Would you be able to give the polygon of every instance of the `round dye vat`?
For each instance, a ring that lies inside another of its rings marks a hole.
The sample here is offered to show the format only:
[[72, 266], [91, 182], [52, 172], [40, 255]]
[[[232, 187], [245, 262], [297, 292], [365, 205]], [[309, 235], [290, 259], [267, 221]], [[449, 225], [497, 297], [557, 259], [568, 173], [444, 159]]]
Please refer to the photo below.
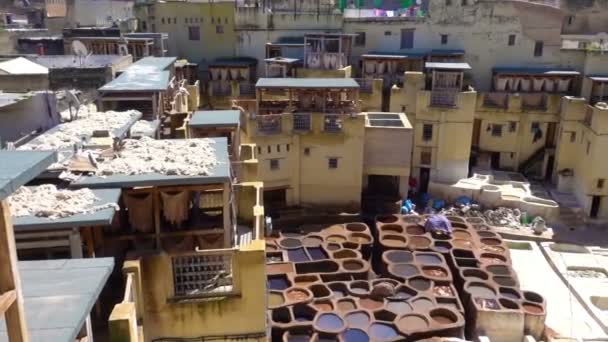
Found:
[[416, 254], [415, 257], [417, 262], [424, 264], [431, 265], [435, 265], [442, 264], [442, 258], [437, 255], [432, 254], [428, 254], [424, 253], [426, 254]]
[[418, 223], [421, 221], [421, 217], [417, 215], [413, 215], [411, 216], [404, 216], [402, 217], [402, 221], [406, 223]]
[[355, 303], [353, 300], [349, 299], [342, 299], [344, 300], [340, 300], [337, 302], [337, 306], [338, 310], [343, 311], [348, 311], [353, 310], [357, 308]]
[[507, 276], [497, 276], [493, 277], [494, 282], [502, 286], [508, 286], [512, 287], [517, 285], [516, 281], [512, 278]]
[[413, 255], [411, 252], [405, 251], [392, 250], [384, 253], [384, 256], [386, 260], [392, 263], [407, 263], [413, 261]]
[[438, 286], [434, 286], [432, 291], [435, 296], [442, 297], [452, 297], [455, 295], [454, 294], [451, 287], [446, 285], [436, 285]]
[[544, 313], [544, 311], [542, 307], [538, 305], [530, 303], [524, 303], [522, 306], [524, 311], [527, 313], [532, 314], [540, 314]]
[[274, 307], [279, 306], [285, 303], [285, 300], [282, 294], [280, 293], [270, 293], [268, 298], [269, 306]]
[[488, 274], [480, 270], [476, 269], [468, 269], [463, 271], [463, 276], [467, 278], [473, 278], [483, 280], [488, 280], [489, 277]]
[[448, 275], [447, 271], [440, 267], [423, 267], [423, 274], [429, 277], [438, 278], [444, 278], [448, 277]]
[[485, 255], [487, 256], [481, 256], [481, 260], [483, 263], [490, 264], [502, 264], [506, 263], [506, 260], [504, 258], [497, 256], [489, 256]]
[[392, 326], [387, 324], [379, 323], [372, 323], [369, 328], [370, 337], [375, 341], [390, 341], [398, 337], [399, 335], [396, 329]]
[[268, 288], [272, 290], [284, 290], [291, 286], [290, 285], [288, 279], [284, 276], [279, 276], [275, 277], [269, 277], [267, 284]]
[[336, 259], [340, 259], [355, 258], [359, 257], [356, 251], [355, 250], [345, 249], [344, 250], [340, 250], [333, 252], [333, 258]]
[[346, 230], [353, 232], [362, 232], [366, 231], [368, 227], [365, 224], [361, 223], [347, 223], [345, 226]]
[[489, 246], [493, 246], [500, 245], [501, 241], [499, 239], [491, 238], [483, 238], [479, 241], [481, 241], [481, 243]]
[[493, 265], [487, 267], [487, 271], [495, 275], [506, 275], [510, 274], [510, 271], [508, 267], [507, 266], [499, 265]]
[[451, 250], [452, 246], [449, 242], [437, 241], [435, 241], [434, 246], [434, 248], [437, 252], [442, 253], [447, 253]]
[[289, 301], [294, 302], [304, 301], [310, 298], [310, 294], [306, 291], [301, 289], [292, 289], [286, 293], [287, 297]]
[[347, 260], [343, 262], [342, 265], [344, 268], [345, 269], [349, 271], [355, 271], [360, 270], [364, 268], [364, 264], [361, 261], [357, 260]]
[[323, 242], [323, 241], [322, 237], [309, 235], [309, 236], [304, 237], [302, 241], [302, 244], [307, 247], [319, 247]]
[[469, 232], [460, 230], [454, 230], [452, 234], [453, 238], [458, 239], [464, 239], [466, 240], [471, 239], [471, 235]]
[[365, 331], [358, 329], [347, 329], [341, 336], [343, 337], [344, 341], [353, 342], [366, 342], [370, 341], [369, 337]]
[[407, 246], [406, 245], [406, 241], [405, 237], [397, 235], [387, 234], [381, 237], [382, 242], [385, 246], [398, 248]]
[[297, 248], [302, 246], [302, 244], [300, 240], [295, 238], [284, 238], [280, 240], [279, 243], [283, 248]]
[[329, 243], [329, 245], [328, 243], [326, 247], [327, 249], [328, 250], [333, 251], [341, 249], [341, 246], [339, 244], [335, 243]]
[[429, 323], [425, 317], [420, 315], [412, 314], [407, 314], [398, 319], [396, 323], [400, 330], [405, 333], [409, 333], [418, 331], [422, 331], [428, 329]]
[[387, 224], [389, 225], [384, 225], [380, 227], [381, 232], [388, 233], [403, 233], [403, 228], [401, 225], [393, 224]]
[[541, 304], [543, 301], [543, 300], [542, 296], [537, 293], [530, 291], [524, 291], [524, 298], [528, 301], [535, 303]]
[[340, 290], [332, 290], [332, 291], [334, 298], [341, 298], [345, 296], [345, 292]]
[[376, 220], [382, 223], [393, 223], [397, 221], [398, 219], [398, 217], [394, 215], [384, 215], [376, 217]]
[[424, 249], [428, 248], [431, 244], [431, 240], [425, 237], [421, 236], [414, 236], [410, 238], [410, 240], [409, 244], [412, 249]]
[[287, 341], [290, 342], [308, 342], [311, 340], [311, 336], [305, 335], [290, 335], [287, 337]]
[[407, 227], [406, 228], [406, 233], [412, 235], [421, 235], [425, 234], [425, 230], [423, 227], [419, 226], [409, 226]]
[[417, 292], [411, 289], [403, 287], [399, 287], [401, 288], [398, 288], [395, 294], [394, 298], [401, 299], [405, 300], [415, 296], [417, 293]]
[[504, 248], [500, 246], [496, 246], [482, 245], [481, 248], [482, 250], [486, 251], [500, 254], [504, 254], [506, 252], [505, 248]]
[[431, 286], [431, 281], [423, 278], [417, 278], [413, 279], [409, 279], [408, 284], [413, 288], [420, 291], [424, 291], [428, 290]]
[[413, 310], [412, 306], [408, 303], [404, 301], [389, 301], [386, 306], [387, 310], [388, 310], [398, 315], [399, 315], [412, 312]]
[[337, 243], [341, 243], [347, 241], [346, 237], [341, 235], [329, 235], [326, 240], [329, 242]]
[[445, 309], [438, 309], [431, 311], [430, 316], [432, 320], [438, 323], [443, 325], [447, 325], [452, 324], [457, 322], [457, 318], [456, 314], [455, 314], [449, 310]]
[[415, 311], [425, 311], [429, 310], [435, 306], [435, 305], [432, 300], [428, 298], [423, 297], [413, 300], [411, 303]]
[[408, 278], [419, 274], [419, 271], [417, 267], [413, 265], [409, 264], [392, 264], [394, 265], [389, 265], [388, 269], [390, 273], [403, 278]]
[[378, 301], [368, 298], [364, 298], [359, 300], [359, 303], [361, 307], [365, 309], [372, 310], [372, 311], [380, 308], [383, 307], [384, 303], [380, 301]]
[[502, 296], [506, 298], [511, 299], [517, 300], [521, 299], [521, 297], [519, 293], [514, 289], [504, 288], [500, 288], [499, 291]]
[[462, 239], [454, 239], [452, 242], [453, 246], [457, 248], [466, 249], [471, 249], [473, 245], [471, 241], [466, 240]]
[[351, 233], [349, 237], [349, 241], [360, 244], [367, 244], [371, 243], [372, 239], [371, 236], [368, 235], [363, 233]]
[[518, 310], [519, 308], [519, 306], [516, 301], [511, 300], [502, 298], [499, 301], [500, 305], [506, 309], [514, 310]]
[[342, 318], [335, 314], [331, 313], [322, 313], [318, 318], [315, 325], [320, 330], [330, 332], [334, 332], [341, 331], [344, 327], [344, 322]]
[[466, 289], [472, 296], [480, 298], [484, 298], [488, 299], [493, 298], [496, 296], [495, 292], [489, 287], [486, 286], [480, 283], [474, 283], [476, 284], [469, 285]]
[[350, 284], [350, 290], [353, 294], [358, 295], [364, 295], [368, 293], [369, 291], [369, 285], [367, 282], [363, 281], [358, 281], [360, 282], [354, 282]]
[[322, 312], [326, 312], [334, 310], [333, 309], [333, 305], [329, 302], [318, 302], [313, 304], [313, 306], [317, 309]]
[[494, 233], [489, 231], [481, 231], [477, 234], [482, 238], [496, 238], [498, 237], [497, 234]]
[[353, 327], [360, 327], [364, 328], [367, 327], [370, 321], [370, 317], [367, 313], [360, 311], [358, 312], [352, 312], [346, 315], [345, 318], [348, 326], [352, 328]]

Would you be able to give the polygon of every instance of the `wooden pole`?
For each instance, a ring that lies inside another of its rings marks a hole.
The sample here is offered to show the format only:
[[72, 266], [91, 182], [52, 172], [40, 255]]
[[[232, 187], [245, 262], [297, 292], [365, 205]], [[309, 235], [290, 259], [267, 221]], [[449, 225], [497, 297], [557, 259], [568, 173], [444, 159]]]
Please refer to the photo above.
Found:
[[8, 338], [10, 342], [28, 342], [29, 340], [24, 310], [24, 304], [17, 261], [17, 257], [14, 234], [9, 206], [6, 200], [0, 201], [0, 294], [11, 291], [15, 291], [15, 300], [5, 313], [5, 319], [7, 328]]

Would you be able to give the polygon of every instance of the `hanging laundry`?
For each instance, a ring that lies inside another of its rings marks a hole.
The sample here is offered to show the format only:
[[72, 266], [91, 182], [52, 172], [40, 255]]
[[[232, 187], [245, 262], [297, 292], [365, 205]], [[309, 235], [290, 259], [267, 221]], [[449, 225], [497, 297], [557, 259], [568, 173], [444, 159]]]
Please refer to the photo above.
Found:
[[189, 205], [189, 195], [188, 191], [182, 191], [178, 192], [161, 192], [161, 196], [163, 207], [163, 217], [171, 224], [180, 227], [182, 223], [188, 219]]
[[150, 193], [145, 193], [143, 194], [124, 194], [123, 197], [127, 208], [129, 221], [131, 225], [137, 232], [144, 233], [150, 233], [154, 231], [154, 220], [153, 195]]

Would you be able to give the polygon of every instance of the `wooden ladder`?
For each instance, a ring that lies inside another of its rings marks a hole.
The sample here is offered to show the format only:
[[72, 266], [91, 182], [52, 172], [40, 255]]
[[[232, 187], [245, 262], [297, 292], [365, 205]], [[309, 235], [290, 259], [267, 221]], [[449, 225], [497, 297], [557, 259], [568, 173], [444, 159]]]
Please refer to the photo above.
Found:
[[29, 340], [25, 319], [23, 299], [19, 274], [15, 241], [14, 234], [9, 206], [7, 200], [0, 201], [0, 315], [4, 315], [6, 323], [9, 342], [28, 342]]

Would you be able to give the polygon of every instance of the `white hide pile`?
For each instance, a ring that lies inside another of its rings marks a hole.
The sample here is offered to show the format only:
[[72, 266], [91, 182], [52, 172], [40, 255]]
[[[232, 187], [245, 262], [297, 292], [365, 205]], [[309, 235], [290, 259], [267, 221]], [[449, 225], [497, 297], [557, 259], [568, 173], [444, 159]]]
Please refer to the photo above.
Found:
[[9, 197], [9, 202], [12, 215], [16, 217], [29, 216], [45, 217], [51, 219], [64, 218], [78, 214], [91, 213], [110, 208], [118, 210], [118, 206], [114, 203], [100, 203], [101, 201], [90, 189], [68, 190], [63, 190], [57, 189], [55, 185], [48, 184], [32, 187], [21, 187]]
[[144, 136], [137, 140], [127, 139], [115, 158], [98, 162], [96, 174], [100, 176], [121, 175], [137, 175], [155, 173], [166, 175], [195, 176], [205, 176], [210, 175], [211, 170], [218, 162], [215, 156], [215, 150], [212, 145], [214, 141], [209, 139], [165, 140], [156, 140]]
[[139, 120], [132, 126], [130, 130], [131, 134], [132, 137], [139, 136], [144, 136], [153, 137], [156, 131], [156, 126], [154, 122], [150, 121], [143, 120]]
[[58, 125], [57, 128], [42, 134], [26, 144], [18, 148], [20, 150], [42, 150], [46, 151], [53, 150], [64, 150], [73, 148], [75, 144], [80, 143], [91, 137], [94, 131], [99, 130], [108, 130], [112, 136], [114, 130], [118, 129], [125, 126], [130, 122], [141, 115], [140, 112], [133, 110], [122, 112], [117, 112], [113, 111], [103, 112], [87, 113], [86, 117], [80, 118], [76, 120]]

